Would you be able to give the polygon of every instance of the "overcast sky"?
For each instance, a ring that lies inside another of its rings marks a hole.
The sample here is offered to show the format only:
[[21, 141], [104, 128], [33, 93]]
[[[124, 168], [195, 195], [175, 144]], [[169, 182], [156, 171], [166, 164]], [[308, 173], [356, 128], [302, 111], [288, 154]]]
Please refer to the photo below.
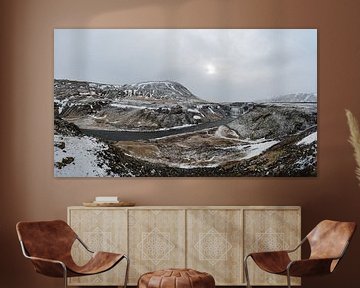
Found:
[[170, 80], [179, 82], [200, 98], [216, 102], [260, 100], [279, 95], [301, 92], [317, 92], [317, 33], [316, 29], [54, 29], [54, 78], [59, 79], [84, 80], [112, 84], [127, 84], [148, 81]]

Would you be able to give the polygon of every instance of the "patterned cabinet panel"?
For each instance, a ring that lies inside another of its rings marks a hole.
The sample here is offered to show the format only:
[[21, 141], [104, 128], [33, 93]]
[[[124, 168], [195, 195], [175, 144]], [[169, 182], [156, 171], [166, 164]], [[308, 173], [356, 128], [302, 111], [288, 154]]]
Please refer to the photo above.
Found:
[[[140, 275], [147, 272], [167, 268], [191, 268], [201, 271], [208, 272], [214, 276], [217, 285], [246, 285], [243, 273], [243, 257], [251, 252], [270, 250], [279, 250], [293, 248], [300, 242], [300, 232], [301, 211], [300, 207], [253, 206], [199, 207], [188, 206], [184, 207], [149, 207], [111, 208], [98, 208], [68, 207], [68, 222], [90, 248], [94, 250], [110, 251], [128, 254], [130, 258], [129, 285], [136, 285]], [[122, 285], [125, 269], [125, 260], [115, 268], [105, 273], [87, 277], [72, 278], [68, 281], [72, 285], [100, 286], [113, 285]], [[256, 285], [277, 286], [286, 284], [286, 277], [278, 276], [261, 271], [250, 259], [249, 268], [251, 284]], [[80, 264], [85, 263], [90, 255], [76, 242], [72, 251], [75, 261]], [[292, 257], [300, 259], [300, 250]], [[299, 285], [301, 281], [294, 279], [292, 284]]]
[[208, 272], [214, 276], [217, 285], [238, 285], [242, 283], [242, 261], [243, 257], [242, 248], [242, 210], [227, 210], [215, 209], [213, 210], [208, 209], [204, 210], [187, 210], [187, 266], [196, 270]]
[[129, 209], [129, 255], [131, 262], [129, 280], [129, 284], [136, 284], [140, 275], [146, 272], [151, 271], [168, 268], [185, 268], [185, 210], [177, 209], [173, 209], [169, 210], [165, 209]]
[[[126, 209], [105, 209], [69, 209], [68, 214], [68, 220], [69, 224], [89, 248], [94, 251], [103, 251], [121, 253], [127, 253], [127, 213]], [[92, 276], [78, 277], [69, 278], [69, 285], [122, 285], [124, 280], [125, 268], [125, 261], [121, 261], [117, 266], [110, 271]], [[76, 241], [71, 252], [76, 263], [83, 264], [87, 262], [89, 258], [89, 253]]]
[[[295, 248], [300, 242], [301, 235], [300, 226], [300, 209], [269, 209], [266, 208], [262, 209], [249, 209], [244, 211], [244, 255], [254, 252], [290, 249]], [[252, 285], [286, 285], [286, 277], [272, 274], [264, 272], [257, 267], [251, 259], [249, 259], [249, 271], [250, 281]], [[300, 259], [301, 255], [300, 249], [291, 256], [294, 259]], [[292, 284], [298, 285], [301, 283], [299, 278], [292, 278]]]

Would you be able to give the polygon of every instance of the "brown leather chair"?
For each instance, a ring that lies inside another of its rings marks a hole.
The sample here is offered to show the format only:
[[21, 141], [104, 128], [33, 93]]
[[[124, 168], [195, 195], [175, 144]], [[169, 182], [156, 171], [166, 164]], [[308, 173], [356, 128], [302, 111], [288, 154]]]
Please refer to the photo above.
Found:
[[[286, 275], [289, 288], [291, 287], [290, 276], [299, 277], [321, 275], [328, 274], [334, 271], [335, 268], [343, 256], [348, 246], [356, 227], [356, 223], [352, 222], [341, 222], [328, 220], [324, 220], [317, 225], [301, 242], [297, 247], [291, 250], [281, 251], [275, 251], [251, 253], [244, 258], [244, 269], [247, 287], [251, 287], [249, 280], [247, 261], [250, 256], [258, 266], [263, 270], [270, 273], [282, 275]], [[308, 240], [311, 251], [310, 257], [306, 259], [292, 261], [288, 254], [297, 250], [297, 249]]]
[[[127, 263], [125, 275], [124, 288], [126, 288], [128, 276], [129, 259], [126, 255], [106, 252], [93, 252], [85, 245], [67, 223], [61, 220], [56, 220], [52, 221], [28, 222], [21, 222], [17, 223], [16, 228], [22, 251], [25, 257], [30, 259], [36, 271], [46, 276], [64, 278], [64, 284], [67, 288], [67, 277], [74, 277], [91, 275], [101, 273], [111, 269], [123, 259], [126, 259]], [[84, 247], [88, 251], [92, 254], [91, 258], [84, 266], [78, 266], [74, 261], [71, 255], [71, 247], [77, 239]]]

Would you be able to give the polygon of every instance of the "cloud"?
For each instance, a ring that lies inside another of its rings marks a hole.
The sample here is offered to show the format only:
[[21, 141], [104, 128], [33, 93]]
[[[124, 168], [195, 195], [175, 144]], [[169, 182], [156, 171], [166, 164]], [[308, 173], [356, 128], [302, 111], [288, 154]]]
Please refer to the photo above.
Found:
[[[62, 78], [121, 84], [152, 80], [172, 80], [180, 82], [198, 96], [211, 101], [248, 101], [267, 98], [276, 95], [298, 92], [317, 92], [317, 31], [313, 29], [55, 29], [54, 52], [55, 65], [54, 70], [55, 78]], [[210, 66], [215, 73], [208, 73]]]

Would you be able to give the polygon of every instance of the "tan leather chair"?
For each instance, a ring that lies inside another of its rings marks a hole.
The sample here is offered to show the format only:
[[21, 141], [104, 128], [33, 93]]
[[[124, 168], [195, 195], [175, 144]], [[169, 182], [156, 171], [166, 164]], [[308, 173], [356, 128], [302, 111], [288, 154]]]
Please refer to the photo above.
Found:
[[[356, 223], [352, 222], [341, 222], [328, 220], [324, 220], [317, 225], [301, 242], [295, 249], [283, 251], [275, 251], [251, 253], [244, 258], [244, 269], [247, 287], [251, 287], [249, 280], [247, 261], [250, 256], [260, 268], [265, 271], [273, 274], [286, 275], [289, 288], [291, 287], [290, 276], [301, 277], [328, 274], [334, 271], [335, 268], [343, 256], [356, 229]], [[288, 253], [294, 252], [308, 240], [311, 249], [311, 253], [309, 259], [291, 261]]]
[[[52, 221], [28, 222], [21, 222], [17, 223], [16, 228], [22, 251], [25, 257], [30, 259], [36, 271], [46, 276], [64, 278], [64, 284], [67, 288], [67, 277], [74, 277], [91, 275], [101, 273], [111, 269], [123, 259], [126, 259], [127, 263], [125, 275], [124, 288], [126, 288], [128, 276], [129, 259], [126, 255], [106, 252], [93, 252], [85, 245], [67, 223], [61, 220], [56, 220]], [[71, 247], [77, 239], [92, 256], [90, 260], [83, 266], [78, 266], [71, 257]]]

